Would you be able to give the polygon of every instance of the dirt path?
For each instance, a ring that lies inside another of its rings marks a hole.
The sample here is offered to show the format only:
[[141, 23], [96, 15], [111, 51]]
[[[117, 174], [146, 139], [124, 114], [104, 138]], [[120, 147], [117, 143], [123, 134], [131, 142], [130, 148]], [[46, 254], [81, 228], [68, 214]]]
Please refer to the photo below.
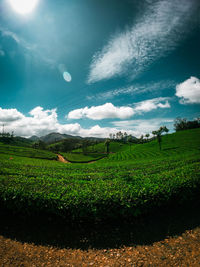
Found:
[[57, 154], [58, 158], [58, 161], [65, 163], [70, 163], [70, 162], [64, 159], [64, 157], [59, 154]]
[[[59, 161], [63, 163], [73, 163], [71, 162], [66, 160], [62, 155], [58, 154], [57, 153], [58, 158], [58, 162]], [[93, 160], [86, 162], [76, 162], [79, 163], [83, 163], [87, 164], [94, 163], [101, 159], [104, 159], [102, 158], [94, 160]]]
[[139, 245], [135, 247], [123, 247], [119, 249], [89, 249], [85, 251], [78, 249], [58, 249], [54, 247], [44, 246], [37, 246], [33, 244], [23, 243], [0, 236], [0, 266], [23, 266], [27, 267], [32, 266], [74, 266], [103, 266], [149, 266], [200, 266], [200, 229], [199, 227], [192, 230], [185, 231], [182, 235], [165, 239], [162, 241], [153, 243], [153, 245], [147, 245], [143, 246]]

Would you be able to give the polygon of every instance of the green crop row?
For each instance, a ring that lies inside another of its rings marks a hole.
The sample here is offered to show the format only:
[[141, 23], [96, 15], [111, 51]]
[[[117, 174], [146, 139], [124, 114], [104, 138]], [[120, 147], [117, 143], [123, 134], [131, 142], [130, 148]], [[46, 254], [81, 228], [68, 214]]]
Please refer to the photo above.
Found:
[[85, 163], [98, 160], [103, 158], [107, 155], [106, 154], [94, 153], [89, 153], [85, 154], [76, 152], [77, 153], [73, 152], [69, 153], [60, 152], [61, 155], [67, 160], [73, 163]]
[[[168, 205], [177, 205], [194, 201], [200, 200], [200, 160], [198, 131], [186, 131], [185, 133], [170, 135], [163, 138], [163, 150], [159, 151], [158, 146], [156, 141], [140, 145], [134, 145], [130, 148], [129, 145], [120, 146], [118, 152], [91, 164], [83, 164], [79, 163], [71, 164], [64, 164], [55, 160], [40, 159], [46, 151], [33, 150], [39, 157], [27, 157], [32, 150], [19, 150], [22, 148], [8, 147], [1, 144], [0, 149], [0, 206], [11, 210], [15, 212], [24, 212], [27, 214], [31, 214], [40, 212], [44, 213], [55, 214], [70, 219], [99, 219], [136, 216], [151, 212], [153, 210]], [[51, 158], [51, 152], [47, 158]], [[82, 155], [74, 153], [80, 157]]]
[[200, 173], [199, 158], [192, 156], [186, 160], [180, 157], [166, 160], [139, 161], [135, 163], [129, 162], [126, 164], [89, 164], [64, 164], [57, 162], [46, 161], [42, 163], [40, 162], [44, 160], [34, 159], [30, 162], [28, 158], [9, 160], [1, 160], [0, 183], [0, 204], [16, 211], [22, 211], [27, 213], [40, 212], [46, 212], [73, 219], [94, 218], [98, 219], [121, 216], [125, 217], [130, 215], [135, 216], [148, 212], [152, 209], [160, 206], [165, 205], [174, 199], [179, 203], [198, 195], [200, 187]]
[[14, 156], [20, 156], [32, 158], [36, 158], [47, 159], [56, 160], [57, 158], [57, 156], [53, 153], [49, 151], [44, 150], [40, 150], [27, 147], [22, 147], [10, 145], [6, 145], [0, 144], [0, 153], [3, 154], [8, 154], [12, 157], [11, 158]]

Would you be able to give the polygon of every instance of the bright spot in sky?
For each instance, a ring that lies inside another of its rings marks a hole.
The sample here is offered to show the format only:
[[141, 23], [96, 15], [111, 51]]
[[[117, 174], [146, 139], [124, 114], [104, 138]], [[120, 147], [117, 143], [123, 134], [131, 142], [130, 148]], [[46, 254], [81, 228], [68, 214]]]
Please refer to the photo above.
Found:
[[63, 74], [63, 79], [64, 77], [65, 81], [70, 82], [72, 79], [71, 75], [69, 75], [71, 74], [65, 71]]
[[12, 7], [17, 13], [24, 14], [30, 13], [36, 6], [38, 2], [38, 0], [9, 0], [10, 3]]

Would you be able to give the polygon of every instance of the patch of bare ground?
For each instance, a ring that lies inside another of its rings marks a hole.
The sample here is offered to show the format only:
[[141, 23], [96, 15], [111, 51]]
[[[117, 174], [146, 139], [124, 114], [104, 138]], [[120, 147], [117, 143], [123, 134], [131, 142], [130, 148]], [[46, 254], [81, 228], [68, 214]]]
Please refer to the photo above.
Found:
[[193, 230], [187, 231], [180, 236], [168, 238], [150, 245], [124, 247], [117, 249], [89, 249], [85, 251], [78, 249], [60, 249], [53, 247], [23, 243], [0, 236], [0, 262], [1, 266], [81, 266], [200, 266], [200, 229], [199, 227]]
[[64, 157], [59, 154], [57, 154], [58, 158], [58, 162], [59, 161], [63, 163], [71, 163], [64, 158]]
[[66, 221], [47, 216], [37, 216], [30, 218], [23, 215], [12, 215], [6, 211], [1, 211], [0, 230], [0, 266], [99, 266], [186, 266], [200, 266], [200, 220], [199, 205], [195, 206], [193, 205], [172, 211], [166, 209], [161, 212], [137, 220], [106, 222], [97, 223], [93, 222], [81, 223], [67, 223]]

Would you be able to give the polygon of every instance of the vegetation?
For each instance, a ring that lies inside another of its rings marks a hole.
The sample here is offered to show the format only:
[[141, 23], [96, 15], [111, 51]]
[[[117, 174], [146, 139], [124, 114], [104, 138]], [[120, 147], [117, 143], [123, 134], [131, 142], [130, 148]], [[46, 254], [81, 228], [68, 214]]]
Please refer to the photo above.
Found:
[[108, 139], [105, 141], [106, 153], [109, 154], [109, 152], [110, 140]]
[[95, 153], [90, 153], [86, 154], [77, 152], [70, 152], [66, 153], [64, 152], [59, 153], [68, 161], [72, 163], [86, 163], [94, 161], [101, 159], [105, 157], [105, 154]]
[[0, 154], [3, 154], [10, 155], [12, 159], [15, 156], [25, 157], [32, 158], [48, 159], [52, 160], [56, 160], [57, 158], [57, 156], [53, 153], [48, 151], [36, 149], [25, 147], [20, 147], [11, 145], [7, 145], [3, 144], [0, 143]]
[[[110, 151], [117, 152], [92, 164], [65, 164], [56, 161], [43, 159], [45, 153], [49, 153], [47, 159], [57, 155], [50, 152], [23, 148], [17, 149], [1, 144], [0, 149], [0, 206], [15, 212], [22, 212], [28, 214], [36, 214], [41, 213], [55, 214], [71, 220], [99, 220], [134, 217], [148, 213], [163, 206], [178, 205], [188, 203], [199, 200], [200, 190], [200, 164], [199, 166], [200, 155], [199, 151], [200, 143], [199, 137], [200, 129], [183, 131], [163, 136], [163, 143], [162, 150], [158, 150], [156, 140], [142, 144], [133, 144], [131, 151], [128, 144], [123, 144], [116, 142], [110, 142]], [[100, 148], [105, 151], [105, 145], [103, 143], [96, 145]], [[29, 158], [29, 152], [32, 156], [33, 151], [35, 151], [35, 158]], [[89, 150], [94, 148], [88, 147]]]
[[151, 133], [157, 137], [157, 139], [159, 146], [160, 151], [161, 149], [162, 135], [162, 133], [166, 132], [167, 134], [169, 132], [168, 128], [165, 126], [160, 127], [157, 131], [154, 131]]
[[187, 119], [183, 118], [177, 118], [174, 122], [174, 127], [176, 131], [180, 131], [190, 129], [200, 128], [200, 118], [198, 118], [195, 120], [191, 121], [187, 121]]

